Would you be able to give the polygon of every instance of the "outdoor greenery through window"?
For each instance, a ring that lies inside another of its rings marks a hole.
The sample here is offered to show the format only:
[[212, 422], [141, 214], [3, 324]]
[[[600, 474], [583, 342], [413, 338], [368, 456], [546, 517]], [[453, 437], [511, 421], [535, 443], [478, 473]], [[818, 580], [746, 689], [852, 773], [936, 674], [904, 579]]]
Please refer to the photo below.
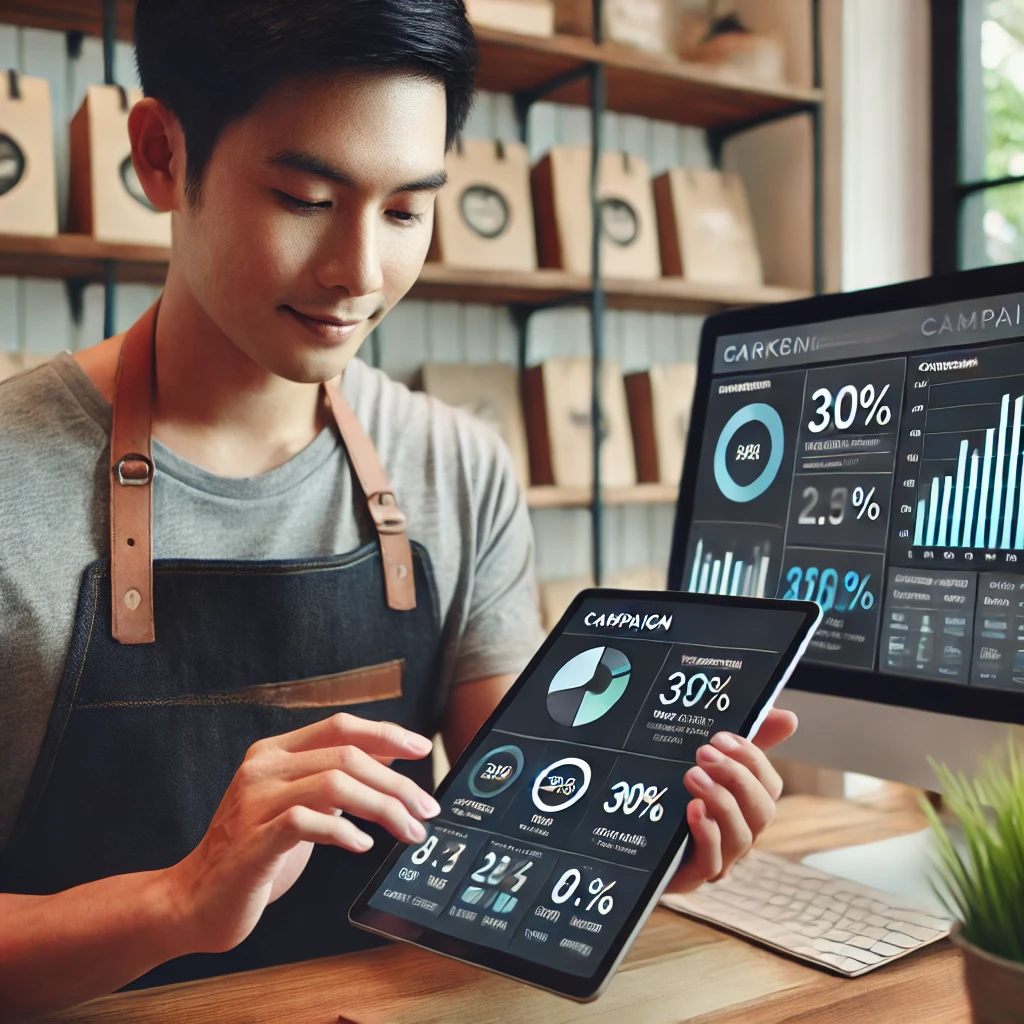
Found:
[[962, 203], [960, 211], [960, 265], [965, 268], [1024, 261], [1024, 0], [964, 0], [961, 42], [961, 138], [960, 171]]

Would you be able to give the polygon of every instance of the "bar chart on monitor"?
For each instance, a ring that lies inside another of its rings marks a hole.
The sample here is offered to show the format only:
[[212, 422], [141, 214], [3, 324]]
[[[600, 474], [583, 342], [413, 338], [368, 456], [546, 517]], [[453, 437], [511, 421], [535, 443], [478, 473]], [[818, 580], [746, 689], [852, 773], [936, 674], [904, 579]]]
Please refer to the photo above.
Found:
[[[1022, 435], [1024, 412], [1024, 372], [994, 376], [973, 375], [968, 379], [928, 380], [926, 398], [911, 409], [919, 415], [908, 419], [909, 442], [920, 438], [919, 452], [905, 451], [902, 465], [917, 476], [903, 480], [901, 540], [910, 542], [910, 554], [951, 567], [1017, 563], [1024, 548], [1024, 439]], [[1024, 362], [1019, 353], [1014, 353], [1014, 370]], [[990, 360], [1005, 364], [1005, 358]], [[915, 493], [909, 502], [908, 489]]]
[[684, 580], [690, 592], [753, 597], [774, 597], [778, 583], [782, 551], [782, 529], [756, 524], [708, 524], [696, 523], [694, 527]]

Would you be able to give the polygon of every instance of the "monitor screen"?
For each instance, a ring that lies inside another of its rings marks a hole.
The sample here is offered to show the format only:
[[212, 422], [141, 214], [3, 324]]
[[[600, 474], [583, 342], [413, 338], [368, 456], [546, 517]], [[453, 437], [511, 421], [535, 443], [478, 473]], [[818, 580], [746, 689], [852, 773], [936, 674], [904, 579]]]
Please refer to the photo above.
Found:
[[[1024, 691], [1024, 328], [1024, 294], [999, 294], [920, 304], [930, 286], [937, 300], [956, 298], [937, 281], [914, 283], [916, 304], [893, 308], [901, 289], [820, 298], [790, 307], [790, 323], [779, 322], [779, 311], [749, 311], [710, 318], [705, 325], [691, 436], [677, 524], [671, 585], [685, 591], [814, 600], [824, 613], [796, 683], [811, 679], [810, 667], [879, 674], [965, 691], [948, 708], [971, 714], [966, 691]], [[977, 290], [986, 273], [962, 276]], [[846, 693], [864, 688], [847, 675]]]

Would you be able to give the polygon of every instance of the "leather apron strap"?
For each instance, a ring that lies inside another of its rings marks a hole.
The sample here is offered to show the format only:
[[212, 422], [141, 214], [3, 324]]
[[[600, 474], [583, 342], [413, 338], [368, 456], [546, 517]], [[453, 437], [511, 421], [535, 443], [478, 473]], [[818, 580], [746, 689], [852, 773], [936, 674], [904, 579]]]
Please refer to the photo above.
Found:
[[[126, 332], [119, 357], [114, 396], [111, 442], [110, 525], [112, 609], [112, 637], [123, 644], [155, 643], [153, 596], [152, 503], [154, 468], [151, 446], [152, 406], [155, 383], [154, 366], [155, 331], [159, 300]], [[375, 527], [381, 550], [388, 608], [404, 611], [417, 607], [411, 548], [406, 530], [406, 518], [397, 504], [392, 486], [372, 443], [342, 395], [338, 377], [323, 387]]]

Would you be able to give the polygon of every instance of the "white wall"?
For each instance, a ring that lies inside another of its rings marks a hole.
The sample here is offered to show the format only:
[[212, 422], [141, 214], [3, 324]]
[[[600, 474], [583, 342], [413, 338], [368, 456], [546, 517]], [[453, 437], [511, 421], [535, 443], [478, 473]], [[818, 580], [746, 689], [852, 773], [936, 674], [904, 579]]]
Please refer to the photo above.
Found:
[[860, 289], [929, 275], [930, 271], [930, 178], [930, 21], [928, 0], [843, 0], [843, 113], [842, 258], [844, 290]]

